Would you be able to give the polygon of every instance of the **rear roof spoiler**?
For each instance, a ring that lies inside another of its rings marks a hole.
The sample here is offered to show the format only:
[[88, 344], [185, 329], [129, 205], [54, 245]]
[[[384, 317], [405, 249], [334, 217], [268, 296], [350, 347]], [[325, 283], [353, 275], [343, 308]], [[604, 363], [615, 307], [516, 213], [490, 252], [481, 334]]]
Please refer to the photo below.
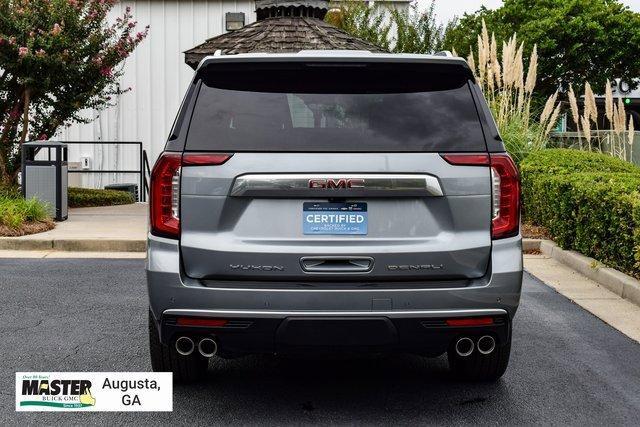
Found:
[[366, 51], [348, 51], [344, 50], [326, 51], [320, 50], [318, 51], [302, 51], [298, 53], [257, 53], [230, 55], [207, 56], [198, 65], [196, 72], [202, 68], [213, 64], [224, 63], [277, 62], [312, 62], [347, 63], [352, 62], [395, 63], [416, 63], [457, 65], [467, 70], [471, 81], [476, 81], [467, 63], [463, 58], [455, 57], [449, 51], [443, 51], [432, 55], [412, 54], [387, 54], [373, 53]]

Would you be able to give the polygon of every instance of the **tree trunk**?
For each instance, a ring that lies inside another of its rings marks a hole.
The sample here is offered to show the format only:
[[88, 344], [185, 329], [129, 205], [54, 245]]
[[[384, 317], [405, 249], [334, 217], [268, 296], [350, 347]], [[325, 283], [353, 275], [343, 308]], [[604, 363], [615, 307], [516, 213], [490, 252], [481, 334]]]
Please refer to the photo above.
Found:
[[13, 143], [15, 136], [17, 126], [20, 119], [19, 112], [24, 110], [23, 104], [24, 100], [24, 89], [20, 90], [15, 84], [8, 84], [15, 92], [9, 93], [4, 101], [5, 107], [2, 112], [0, 126], [2, 130], [0, 133], [0, 184], [9, 185], [13, 183], [15, 176], [12, 172], [9, 162], [9, 156], [12, 151]]
[[[11, 142], [13, 137], [15, 137], [14, 133], [16, 129], [18, 118], [11, 118], [11, 113], [9, 112], [5, 121], [2, 125], [3, 129], [0, 135], [0, 184], [9, 185], [13, 183], [13, 178], [10, 170], [9, 159], [9, 154], [11, 151]], [[15, 108], [19, 111], [22, 100], [21, 98]]]
[[31, 91], [29, 88], [25, 88], [23, 99], [24, 99], [23, 104], [23, 112], [22, 131], [20, 141], [20, 145], [25, 142], [26, 138], [28, 134], [29, 124], [29, 115], [30, 99]]
[[9, 185], [12, 179], [8, 173], [7, 172], [7, 167], [1, 155], [0, 158], [0, 184], [3, 185]]

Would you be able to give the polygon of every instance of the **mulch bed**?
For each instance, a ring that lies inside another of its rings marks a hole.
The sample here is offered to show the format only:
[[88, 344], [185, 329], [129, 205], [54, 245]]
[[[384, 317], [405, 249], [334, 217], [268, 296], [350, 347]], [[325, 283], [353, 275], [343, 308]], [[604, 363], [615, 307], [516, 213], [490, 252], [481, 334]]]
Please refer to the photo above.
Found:
[[52, 229], [55, 227], [55, 223], [52, 221], [45, 221], [41, 222], [32, 222], [24, 223], [23, 225], [16, 229], [8, 227], [4, 225], [0, 225], [0, 236], [9, 237], [14, 237], [44, 232]]
[[522, 223], [522, 235], [524, 238], [541, 239], [550, 239], [548, 231], [543, 227], [530, 224], [526, 223]]

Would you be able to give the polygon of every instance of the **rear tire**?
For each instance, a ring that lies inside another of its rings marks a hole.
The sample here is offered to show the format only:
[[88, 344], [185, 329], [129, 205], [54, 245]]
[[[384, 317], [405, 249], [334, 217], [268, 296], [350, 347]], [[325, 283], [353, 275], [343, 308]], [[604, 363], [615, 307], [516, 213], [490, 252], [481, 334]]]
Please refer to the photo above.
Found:
[[199, 380], [204, 377], [208, 366], [208, 360], [200, 355], [197, 350], [188, 356], [183, 356], [177, 353], [175, 348], [165, 345], [160, 342], [158, 329], [152, 314], [149, 311], [148, 320], [149, 342], [151, 364], [154, 372], [173, 372], [173, 378], [175, 382], [182, 383], [194, 382]]
[[462, 357], [458, 356], [453, 348], [450, 348], [448, 352], [448, 360], [450, 369], [457, 378], [467, 381], [487, 381], [489, 382], [496, 381], [505, 373], [510, 357], [511, 339], [508, 343], [501, 346], [496, 346], [493, 352], [487, 355], [480, 354], [476, 349], [470, 356]]

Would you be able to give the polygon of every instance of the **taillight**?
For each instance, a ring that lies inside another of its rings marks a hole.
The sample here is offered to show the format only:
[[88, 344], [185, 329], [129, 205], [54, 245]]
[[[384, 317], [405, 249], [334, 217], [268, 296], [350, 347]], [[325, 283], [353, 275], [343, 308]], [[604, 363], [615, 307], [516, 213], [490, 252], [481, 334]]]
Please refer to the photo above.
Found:
[[520, 197], [520, 182], [516, 165], [507, 153], [493, 153], [487, 154], [464, 153], [460, 154], [442, 154], [443, 158], [452, 165], [469, 166], [491, 166], [492, 214], [491, 233], [492, 239], [498, 239], [515, 236], [519, 233]]
[[231, 154], [203, 153], [184, 153], [182, 161], [182, 166], [207, 166], [220, 165], [226, 162], [231, 156]]
[[182, 153], [165, 152], [159, 158], [154, 166], [151, 174], [150, 191], [150, 213], [151, 233], [159, 236], [173, 238], [178, 238], [180, 229], [179, 214], [180, 178], [181, 161]]
[[151, 233], [155, 235], [172, 238], [178, 238], [180, 233], [180, 179], [182, 166], [210, 166], [224, 164], [233, 154], [199, 153], [179, 153], [165, 152], [158, 159], [151, 174], [150, 207]]
[[517, 168], [510, 156], [506, 153], [494, 153], [490, 155], [492, 186], [492, 239], [498, 239], [516, 236], [519, 232], [520, 210], [520, 182]]
[[480, 166], [488, 166], [490, 163], [490, 158], [488, 154], [462, 153], [464, 154], [442, 154], [442, 157], [449, 163], [453, 165]]

